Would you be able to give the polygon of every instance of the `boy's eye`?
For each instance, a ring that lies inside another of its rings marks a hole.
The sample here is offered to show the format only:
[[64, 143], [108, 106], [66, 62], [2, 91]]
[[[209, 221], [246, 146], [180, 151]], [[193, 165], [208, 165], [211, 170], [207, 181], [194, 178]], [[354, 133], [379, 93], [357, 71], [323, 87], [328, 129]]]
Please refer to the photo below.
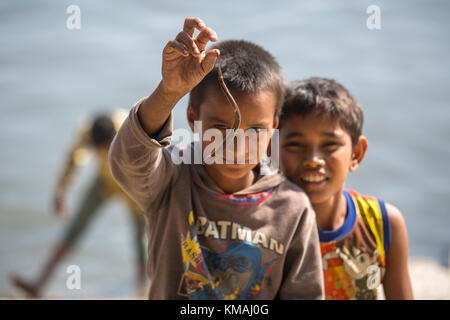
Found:
[[323, 145], [324, 148], [328, 150], [333, 150], [338, 148], [341, 144], [337, 142], [328, 142]]
[[254, 130], [256, 133], [260, 133], [265, 129], [263, 128], [255, 127], [250, 129]]
[[229, 128], [225, 125], [214, 125], [213, 127], [219, 130], [225, 130]]
[[303, 144], [296, 142], [290, 142], [283, 145], [285, 146], [283, 147], [292, 149], [299, 148], [303, 148], [304, 146]]

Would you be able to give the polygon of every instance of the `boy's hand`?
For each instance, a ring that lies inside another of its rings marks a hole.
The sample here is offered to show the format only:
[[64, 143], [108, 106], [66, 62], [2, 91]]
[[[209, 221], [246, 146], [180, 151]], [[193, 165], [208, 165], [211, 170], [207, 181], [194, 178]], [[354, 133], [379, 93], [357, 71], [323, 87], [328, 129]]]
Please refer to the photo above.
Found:
[[[183, 27], [183, 31], [178, 34], [175, 39], [168, 42], [163, 51], [162, 72], [162, 85], [166, 93], [182, 97], [194, 87], [213, 69], [215, 61], [220, 52], [217, 50], [212, 50], [205, 52], [208, 41], [217, 42], [217, 33], [212, 29], [207, 27], [200, 18], [186, 18]], [[197, 37], [193, 37], [196, 29], [200, 31]]]
[[[159, 132], [169, 116], [171, 111], [178, 101], [200, 82], [213, 68], [215, 61], [220, 53], [217, 49], [206, 52], [206, 46], [209, 41], [216, 42], [217, 38], [215, 31], [209, 28], [198, 18], [186, 18], [182, 32], [177, 35], [175, 39], [168, 42], [163, 51], [162, 72], [162, 80], [153, 93], [143, 101], [138, 110], [138, 118], [144, 130], [150, 137], [154, 137], [158, 131]], [[196, 29], [200, 31], [197, 37], [193, 37]]]

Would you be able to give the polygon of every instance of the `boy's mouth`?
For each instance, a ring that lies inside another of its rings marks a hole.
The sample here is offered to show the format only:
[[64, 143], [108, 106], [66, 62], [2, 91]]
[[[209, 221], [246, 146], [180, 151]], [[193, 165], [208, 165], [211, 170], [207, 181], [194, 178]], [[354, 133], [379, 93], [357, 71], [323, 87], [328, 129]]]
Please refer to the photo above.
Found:
[[318, 186], [326, 182], [329, 178], [321, 174], [306, 174], [308, 175], [303, 175], [301, 178], [302, 183], [303, 183], [310, 186]]

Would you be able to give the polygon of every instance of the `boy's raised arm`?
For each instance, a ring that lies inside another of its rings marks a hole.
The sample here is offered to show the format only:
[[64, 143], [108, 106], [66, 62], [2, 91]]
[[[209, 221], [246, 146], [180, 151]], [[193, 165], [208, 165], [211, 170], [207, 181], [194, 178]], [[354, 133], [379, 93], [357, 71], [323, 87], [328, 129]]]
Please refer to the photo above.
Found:
[[[139, 109], [138, 113], [139, 119], [144, 129], [150, 137], [153, 137], [161, 128], [167, 119], [171, 111], [178, 101], [201, 81], [212, 69], [219, 53], [217, 49], [206, 52], [206, 46], [209, 41], [217, 42], [217, 36], [214, 30], [208, 27], [198, 18], [186, 18], [182, 31], [177, 35], [175, 39], [169, 41], [163, 50], [162, 73], [162, 80], [157, 88], [143, 103]], [[194, 33], [197, 28], [200, 32], [197, 37], [194, 37]]]
[[[187, 18], [184, 24], [183, 31], [179, 33], [175, 39], [168, 42], [163, 51], [162, 74], [162, 79], [159, 85], [151, 95], [137, 103], [130, 113], [115, 137], [109, 152], [109, 162], [112, 175], [118, 184], [145, 210], [167, 188], [176, 169], [170, 158], [170, 153], [162, 150], [170, 144], [170, 137], [172, 133], [172, 123], [170, 117], [173, 108], [180, 99], [202, 80], [205, 75], [212, 69], [219, 52], [215, 50], [205, 51], [208, 42], [217, 40], [217, 34], [205, 25], [199, 18]], [[194, 37], [195, 29], [201, 30], [198, 36]]]

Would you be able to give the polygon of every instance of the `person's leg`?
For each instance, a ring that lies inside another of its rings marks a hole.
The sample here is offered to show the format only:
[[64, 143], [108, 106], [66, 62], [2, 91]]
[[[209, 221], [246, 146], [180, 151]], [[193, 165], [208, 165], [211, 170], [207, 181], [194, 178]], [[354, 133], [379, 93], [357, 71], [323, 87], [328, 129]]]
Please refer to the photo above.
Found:
[[142, 213], [138, 212], [133, 212], [132, 214], [134, 223], [135, 233], [136, 258], [138, 274], [138, 281], [143, 282], [146, 278], [146, 266], [148, 251], [147, 253], [146, 234], [146, 225], [144, 217]]
[[147, 281], [146, 270], [146, 266], [148, 254], [147, 247], [146, 228], [146, 224], [144, 216], [142, 212], [133, 210], [132, 209], [131, 214], [133, 221], [135, 233], [134, 237], [135, 237], [136, 260], [137, 270], [137, 281], [140, 286], [145, 286]]
[[100, 191], [100, 186], [97, 179], [88, 190], [77, 212], [72, 220], [62, 241], [58, 243], [44, 266], [35, 282], [28, 282], [18, 276], [13, 276], [12, 279], [13, 284], [26, 292], [30, 297], [38, 297], [42, 289], [49, 279], [55, 269], [59, 263], [73, 248], [92, 220], [93, 217], [98, 210], [103, 201]]

